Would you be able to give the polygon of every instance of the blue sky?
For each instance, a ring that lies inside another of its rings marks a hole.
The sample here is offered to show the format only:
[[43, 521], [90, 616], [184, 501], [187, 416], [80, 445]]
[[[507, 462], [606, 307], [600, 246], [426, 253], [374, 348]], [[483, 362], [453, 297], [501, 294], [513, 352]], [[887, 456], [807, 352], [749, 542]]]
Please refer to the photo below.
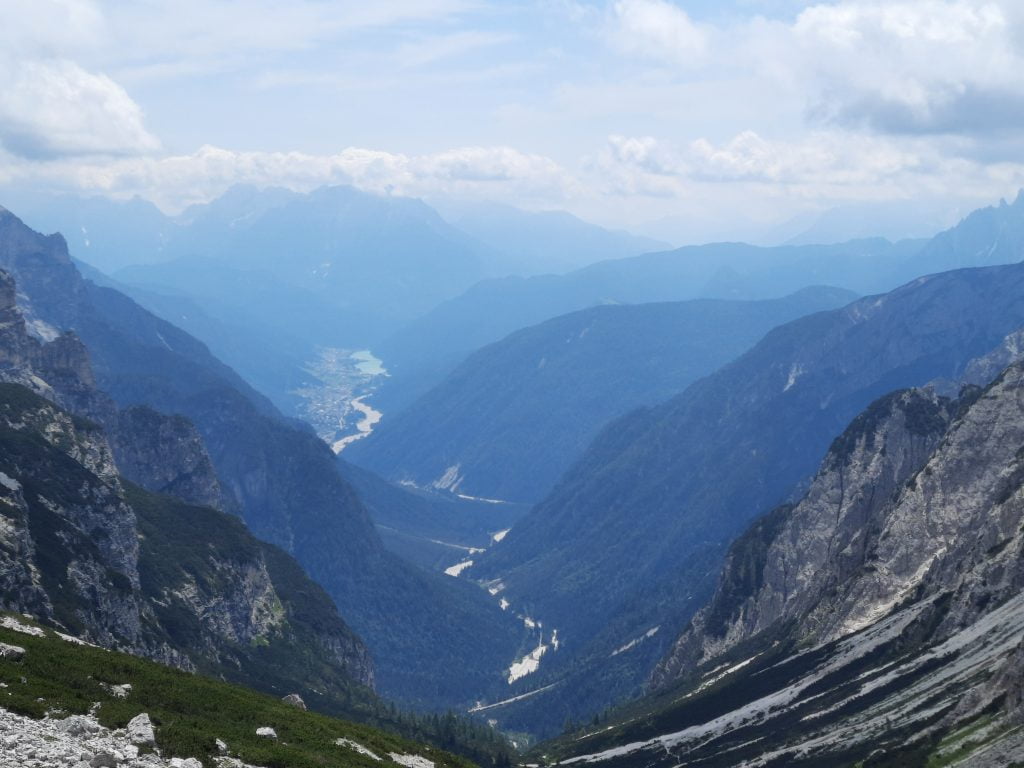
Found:
[[841, 0], [813, 3], [790, 0], [511, 0], [382, 0], [376, 3], [318, 0], [0, 0], [0, 181], [7, 189], [33, 186], [123, 196], [141, 194], [170, 211], [211, 198], [233, 183], [281, 184], [303, 190], [332, 182], [431, 199], [491, 199], [530, 208], [564, 208], [601, 223], [694, 241], [770, 227], [800, 214], [846, 206], [917, 203], [946, 219], [1016, 191], [1024, 182], [1024, 79], [1024, 11], [1015, 0]]

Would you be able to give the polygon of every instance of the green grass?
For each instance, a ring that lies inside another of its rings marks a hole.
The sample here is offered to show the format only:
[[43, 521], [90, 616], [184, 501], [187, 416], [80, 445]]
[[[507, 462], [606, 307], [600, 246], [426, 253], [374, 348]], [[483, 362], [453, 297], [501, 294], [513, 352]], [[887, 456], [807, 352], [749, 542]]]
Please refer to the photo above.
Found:
[[[212, 768], [218, 737], [229, 745], [230, 753], [245, 762], [267, 768], [320, 768], [324, 766], [377, 766], [382, 764], [333, 742], [342, 737], [361, 744], [387, 761], [387, 753], [417, 754], [434, 761], [438, 768], [467, 768], [473, 765], [468, 760], [362, 725], [296, 709], [275, 698], [242, 687], [187, 673], [126, 654], [68, 643], [46, 629], [46, 637], [35, 637], [0, 627], [0, 641], [27, 649], [23, 661], [0, 661], [0, 681], [8, 686], [0, 689], [0, 707], [37, 719], [52, 711], [84, 715], [98, 701], [97, 719], [106, 727], [118, 728], [143, 711], [149, 714], [156, 727], [158, 748], [164, 756], [197, 757]], [[126, 699], [115, 698], [105, 686], [131, 683], [132, 691]], [[262, 726], [274, 727], [279, 738], [275, 741], [255, 736], [255, 730]]]
[[1016, 728], [1007, 723], [987, 730], [983, 730], [993, 723], [993, 715], [985, 714], [944, 737], [928, 760], [926, 768], [943, 768], [956, 764], [973, 754], [978, 750], [1001, 739]]

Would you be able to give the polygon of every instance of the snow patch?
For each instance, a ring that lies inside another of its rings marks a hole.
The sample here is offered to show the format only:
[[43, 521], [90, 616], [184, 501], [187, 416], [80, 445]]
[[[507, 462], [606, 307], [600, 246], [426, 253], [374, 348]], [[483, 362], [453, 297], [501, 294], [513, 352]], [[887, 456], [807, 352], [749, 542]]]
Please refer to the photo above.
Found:
[[542, 656], [547, 652], [548, 646], [541, 642], [535, 649], [518, 661], [512, 664], [508, 671], [508, 684], [512, 684], [516, 681], [538, 670]]
[[633, 649], [641, 643], [657, 634], [660, 628], [660, 624], [648, 630], [641, 636], [632, 640], [615, 650], [610, 654], [610, 658]]
[[497, 543], [501, 542], [506, 536], [509, 532], [510, 528], [495, 532], [491, 537], [492, 542]]
[[16, 492], [21, 490], [21, 483], [2, 472], [0, 472], [0, 484], [12, 492]]
[[457, 463], [448, 467], [441, 477], [431, 483], [431, 487], [436, 489], [449, 491], [455, 493], [463, 478], [459, 474], [460, 467], [461, 465]]
[[794, 363], [789, 371], [787, 382], [783, 390], [785, 392], [792, 388], [798, 380], [805, 372], [804, 367], [800, 364]]
[[449, 567], [443, 572], [447, 575], [454, 577], [459, 577], [464, 570], [472, 566], [474, 561], [470, 559], [471, 560], [466, 560]]
[[478, 702], [471, 708], [467, 712], [471, 714], [485, 711], [501, 707], [509, 704], [527, 699], [549, 690], [560, 684], [556, 682], [529, 692], [490, 704], [485, 704]]

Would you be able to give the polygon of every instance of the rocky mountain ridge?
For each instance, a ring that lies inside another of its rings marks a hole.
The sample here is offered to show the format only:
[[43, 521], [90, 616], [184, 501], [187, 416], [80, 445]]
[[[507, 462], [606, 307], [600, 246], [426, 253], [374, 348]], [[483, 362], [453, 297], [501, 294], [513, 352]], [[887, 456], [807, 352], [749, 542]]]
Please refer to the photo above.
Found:
[[[831, 442], [857, 414], [883, 393], [939, 379], [958, 380], [971, 360], [991, 350], [1024, 322], [1024, 265], [959, 270], [921, 278], [888, 294], [861, 299], [840, 310], [820, 313], [776, 328], [746, 354], [659, 407], [635, 412], [608, 426], [548, 497], [519, 522], [501, 543], [476, 560], [467, 575], [487, 583], [500, 583], [510, 602], [531, 605], [534, 616], [564, 632], [563, 663], [583, 657], [596, 668], [584, 678], [603, 680], [590, 699], [612, 689], [606, 674], [613, 665], [625, 665], [615, 678], [641, 684], [692, 615], [710, 595], [727, 546], [759, 512], [799, 497]], [[561, 678], [555, 665], [533, 682], [541, 687]], [[557, 688], [534, 697], [530, 707], [558, 698]], [[645, 636], [626, 653], [614, 652]], [[584, 691], [586, 679], [570, 690]]]
[[984, 390], [968, 386], [956, 403], [923, 389], [898, 392], [873, 403], [832, 445], [806, 495], [796, 505], [780, 507], [754, 524], [731, 548], [713, 599], [696, 616], [654, 675], [655, 693], [610, 727], [578, 738], [562, 761], [622, 765], [824, 765], [864, 761], [864, 765], [922, 766], [940, 758], [970, 766], [1000, 766], [1019, 750], [1021, 629], [1024, 625], [1024, 470], [1024, 363], [1011, 364]]
[[[157, 473], [158, 491], [183, 490], [185, 496], [207, 496], [219, 487], [201, 440], [187, 420], [147, 411], [140, 424], [138, 413], [117, 411], [111, 400], [95, 389], [87, 354], [77, 338], [68, 334], [44, 344], [31, 336], [14, 302], [14, 282], [0, 271], [2, 325], [0, 381], [0, 429], [4, 530], [0, 601], [5, 609], [31, 613], [104, 646], [121, 648], [188, 669], [223, 669], [225, 674], [259, 676], [249, 647], [255, 644], [300, 654], [303, 644], [313, 643], [325, 657], [331, 685], [347, 697], [357, 685], [372, 685], [373, 675], [367, 649], [339, 619], [330, 603], [286, 557], [252, 539], [239, 522], [218, 511], [151, 494], [122, 481], [122, 459], [137, 473]], [[45, 396], [66, 404], [82, 403], [88, 415], [112, 423], [118, 450], [113, 450], [101, 423], [70, 413]], [[312, 626], [299, 614], [311, 600], [323, 613]], [[148, 465], [146, 451], [157, 446], [160, 463]], [[167, 429], [173, 429], [178, 440], [166, 443]], [[198, 553], [187, 551], [201, 543]]]

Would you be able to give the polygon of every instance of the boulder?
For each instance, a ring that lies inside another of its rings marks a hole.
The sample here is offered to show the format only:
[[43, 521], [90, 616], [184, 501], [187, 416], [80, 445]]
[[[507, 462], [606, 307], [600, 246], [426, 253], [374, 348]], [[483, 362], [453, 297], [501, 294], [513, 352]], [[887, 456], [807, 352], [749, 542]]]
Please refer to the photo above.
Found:
[[261, 737], [273, 739], [277, 739], [277, 735], [275, 730], [271, 727], [259, 727], [256, 731], [256, 735]]
[[80, 736], [93, 734], [99, 731], [99, 724], [93, 719], [89, 717], [80, 715], [73, 715], [59, 721], [58, 727], [62, 732], [72, 736]]
[[287, 704], [303, 711], [307, 710], [307, 707], [299, 694], [293, 693], [283, 697], [282, 701]]
[[0, 643], [0, 659], [12, 661], [20, 661], [24, 656], [26, 652], [25, 649], [19, 646], [11, 645], [4, 643]]
[[147, 713], [142, 713], [129, 721], [126, 728], [129, 740], [133, 745], [148, 746], [154, 746], [156, 742], [155, 733], [150, 717]]

